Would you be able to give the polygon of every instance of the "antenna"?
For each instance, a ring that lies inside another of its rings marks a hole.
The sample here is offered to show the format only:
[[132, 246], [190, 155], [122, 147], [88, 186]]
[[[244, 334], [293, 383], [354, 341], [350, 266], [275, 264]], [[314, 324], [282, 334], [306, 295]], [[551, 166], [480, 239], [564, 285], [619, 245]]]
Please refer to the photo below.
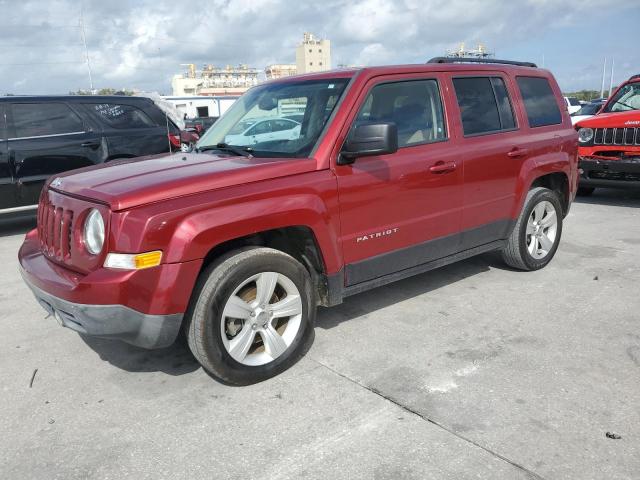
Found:
[[92, 79], [92, 75], [89, 56], [86, 40], [86, 36], [85, 32], [84, 23], [83, 11], [84, 9], [83, 2], [81, 2], [80, 19], [80, 25], [85, 54], [86, 63], [88, 71], [90, 87], [91, 93], [93, 93], [94, 88]]

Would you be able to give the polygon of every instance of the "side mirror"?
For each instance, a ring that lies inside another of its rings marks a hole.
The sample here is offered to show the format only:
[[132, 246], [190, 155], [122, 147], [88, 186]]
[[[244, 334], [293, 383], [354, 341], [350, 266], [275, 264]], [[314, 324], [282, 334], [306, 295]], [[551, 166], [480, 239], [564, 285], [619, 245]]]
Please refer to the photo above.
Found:
[[344, 144], [338, 160], [338, 165], [344, 165], [351, 164], [359, 157], [384, 155], [394, 153], [398, 150], [398, 139], [397, 126], [393, 123], [373, 123], [356, 126], [350, 134]]

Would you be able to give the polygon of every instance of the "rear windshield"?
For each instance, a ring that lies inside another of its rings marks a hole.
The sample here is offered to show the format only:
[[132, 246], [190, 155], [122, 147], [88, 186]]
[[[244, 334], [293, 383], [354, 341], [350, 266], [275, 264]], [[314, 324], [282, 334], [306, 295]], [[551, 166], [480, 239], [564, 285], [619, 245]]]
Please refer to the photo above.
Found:
[[524, 104], [530, 127], [538, 127], [562, 123], [562, 116], [552, 89], [547, 79], [540, 77], [526, 77], [518, 76], [517, 83], [524, 101]]

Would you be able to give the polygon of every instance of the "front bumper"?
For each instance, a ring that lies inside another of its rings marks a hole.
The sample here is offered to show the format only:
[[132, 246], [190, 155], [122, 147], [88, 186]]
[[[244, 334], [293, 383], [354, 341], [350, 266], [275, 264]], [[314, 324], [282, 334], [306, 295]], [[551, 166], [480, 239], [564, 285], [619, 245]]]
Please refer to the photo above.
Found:
[[606, 160], [589, 157], [580, 157], [579, 164], [579, 168], [581, 172], [579, 184], [583, 187], [599, 187], [622, 188], [640, 188], [640, 158], [635, 159], [631, 158], [616, 160]]
[[38, 302], [64, 326], [85, 334], [117, 339], [146, 348], [161, 348], [172, 344], [179, 331], [184, 313], [187, 309], [191, 293], [201, 265], [201, 260], [181, 263], [163, 264], [157, 267], [134, 271], [100, 268], [88, 274], [77, 273], [51, 261], [40, 251], [37, 233], [34, 229], [28, 233], [19, 252], [20, 271], [25, 282], [33, 292]]
[[84, 334], [121, 340], [133, 345], [149, 349], [168, 347], [174, 342], [179, 332], [183, 314], [155, 315], [144, 314], [122, 305], [92, 305], [70, 302], [47, 293], [31, 284], [27, 279], [21, 268], [25, 282], [30, 288], [41, 306], [63, 326]]

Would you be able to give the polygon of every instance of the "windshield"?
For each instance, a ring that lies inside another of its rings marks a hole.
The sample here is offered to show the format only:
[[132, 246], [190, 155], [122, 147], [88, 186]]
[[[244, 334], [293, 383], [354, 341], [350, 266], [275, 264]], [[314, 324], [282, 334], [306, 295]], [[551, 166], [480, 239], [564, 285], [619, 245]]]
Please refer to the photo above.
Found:
[[341, 96], [349, 80], [345, 77], [337, 79], [315, 80], [268, 84], [251, 89], [236, 101], [233, 105], [206, 133], [198, 143], [197, 148], [215, 147], [220, 144], [249, 149], [254, 157], [307, 157], [315, 146], [328, 119]]
[[574, 116], [589, 115], [595, 115], [601, 107], [601, 104], [588, 104], [583, 106], [582, 106], [580, 110], [578, 110], [574, 115], [573, 113]]
[[604, 112], [617, 112], [633, 110], [640, 110], [640, 82], [634, 82], [626, 85], [619, 89], [611, 100], [605, 107]]

